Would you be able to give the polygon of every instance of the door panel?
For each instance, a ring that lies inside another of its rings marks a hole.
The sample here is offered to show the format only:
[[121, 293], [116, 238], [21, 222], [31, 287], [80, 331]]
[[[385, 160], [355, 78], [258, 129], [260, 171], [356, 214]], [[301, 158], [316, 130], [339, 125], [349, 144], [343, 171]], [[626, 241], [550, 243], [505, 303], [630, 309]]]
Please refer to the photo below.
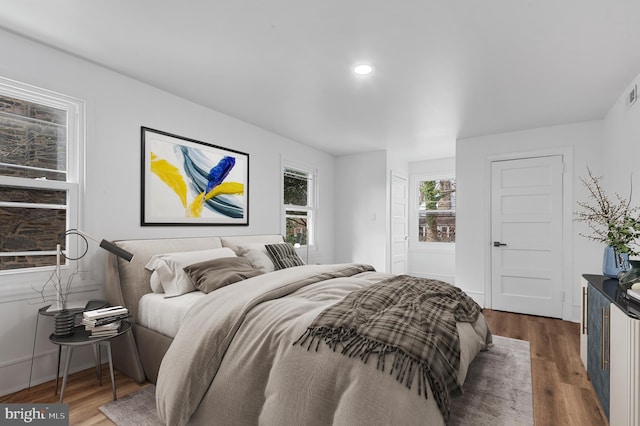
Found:
[[407, 270], [408, 223], [408, 190], [407, 179], [392, 173], [391, 194], [391, 274], [404, 274]]
[[538, 250], [501, 250], [502, 263], [509, 265], [509, 269], [512, 273], [518, 270], [523, 271], [520, 273], [525, 273], [530, 270], [532, 274], [537, 272], [540, 276], [548, 277], [546, 267], [551, 261], [550, 255], [548, 251]]
[[562, 156], [549, 156], [492, 162], [492, 192], [491, 197], [492, 241], [499, 244], [492, 248], [492, 275], [491, 304], [493, 309], [529, 314], [561, 318], [562, 312]]
[[[503, 169], [501, 170], [502, 178], [505, 188], [515, 188], [522, 189], [528, 187], [537, 188], [541, 185], [550, 185], [554, 183], [551, 175], [547, 173], [547, 166], [543, 164], [532, 164], [530, 165], [524, 165], [520, 167]], [[550, 158], [548, 157], [537, 157], [540, 158]], [[512, 160], [516, 162], [521, 160]]]
[[550, 194], [521, 193], [516, 195], [504, 195], [501, 202], [500, 211], [506, 215], [527, 215], [531, 217], [542, 214], [549, 214], [552, 209]]

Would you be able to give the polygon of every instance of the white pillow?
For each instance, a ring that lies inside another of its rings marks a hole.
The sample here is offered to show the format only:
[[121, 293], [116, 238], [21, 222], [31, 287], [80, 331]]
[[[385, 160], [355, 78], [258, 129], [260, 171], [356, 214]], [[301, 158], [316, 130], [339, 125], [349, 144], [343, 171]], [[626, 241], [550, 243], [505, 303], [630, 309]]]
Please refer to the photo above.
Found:
[[266, 273], [275, 271], [275, 265], [269, 256], [264, 243], [247, 243], [238, 245], [238, 250], [241, 256], [248, 258], [254, 268]]
[[[164, 291], [157, 272], [154, 270], [150, 278], [150, 282], [151, 288], [154, 293], [163, 293]], [[149, 264], [148, 262], [147, 267]]]
[[[195, 286], [188, 274], [184, 272], [183, 268], [192, 264], [212, 259], [227, 257], [236, 257], [236, 254], [229, 248], [217, 248], [217, 249], [161, 254], [153, 256], [146, 265], [145, 268], [153, 271], [152, 281], [157, 288], [157, 282], [159, 281], [165, 293], [165, 298], [175, 297], [196, 290]], [[158, 280], [154, 281], [153, 274], [156, 274]]]

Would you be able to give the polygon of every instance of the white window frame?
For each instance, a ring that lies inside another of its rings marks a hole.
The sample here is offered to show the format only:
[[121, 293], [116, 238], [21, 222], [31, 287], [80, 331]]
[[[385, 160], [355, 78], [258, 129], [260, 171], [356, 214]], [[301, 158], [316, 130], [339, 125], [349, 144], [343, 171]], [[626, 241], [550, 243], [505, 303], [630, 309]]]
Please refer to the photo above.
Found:
[[[455, 242], [435, 242], [419, 241], [419, 234], [418, 226], [419, 222], [419, 197], [418, 190], [420, 182], [429, 181], [433, 181], [449, 179], [456, 179], [455, 173], [442, 173], [440, 174], [422, 174], [414, 176], [412, 182], [411, 195], [412, 193], [411, 202], [412, 203], [411, 210], [410, 224], [411, 229], [410, 234], [410, 238], [415, 248], [437, 248], [446, 249], [450, 247], [453, 251], [455, 248]], [[457, 219], [457, 209], [447, 211], [453, 211], [456, 215], [456, 221]]]
[[[318, 205], [317, 198], [318, 187], [317, 170], [301, 163], [285, 159], [282, 159], [281, 163], [280, 176], [281, 181], [280, 186], [282, 211], [281, 212], [281, 231], [282, 235], [286, 236], [286, 226], [287, 210], [305, 211], [307, 214], [307, 244], [310, 249], [316, 247], [316, 238], [317, 206]], [[306, 173], [310, 176], [310, 185], [308, 189], [308, 206], [301, 206], [284, 204], [284, 172], [286, 168], [294, 169]]]
[[[44, 180], [18, 177], [0, 176], [0, 185], [4, 186], [39, 189], [61, 190], [67, 193], [67, 205], [30, 205], [22, 203], [20, 207], [35, 208], [59, 208], [67, 210], [67, 218], [66, 229], [79, 228], [81, 224], [81, 211], [84, 175], [85, 113], [85, 102], [79, 99], [5, 78], [0, 77], [0, 94], [11, 97], [67, 111], [66, 181]], [[31, 286], [37, 287], [42, 285], [49, 277], [55, 266], [29, 268], [0, 271], [0, 298], [5, 299], [17, 296], [34, 297], [34, 291]], [[70, 257], [76, 257], [78, 249], [78, 244], [67, 236], [66, 247]], [[55, 254], [55, 250], [38, 252], [44, 255]], [[20, 255], [22, 252], [9, 252], [2, 255]], [[4, 203], [4, 205], [14, 204], [18, 203]]]

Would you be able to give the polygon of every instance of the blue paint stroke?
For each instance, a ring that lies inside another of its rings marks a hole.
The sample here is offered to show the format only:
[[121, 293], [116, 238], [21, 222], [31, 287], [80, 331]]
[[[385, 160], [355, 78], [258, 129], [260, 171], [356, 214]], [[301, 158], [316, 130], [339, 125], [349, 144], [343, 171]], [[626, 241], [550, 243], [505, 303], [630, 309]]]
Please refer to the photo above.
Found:
[[[185, 174], [190, 178], [190, 185], [191, 189], [196, 195], [203, 192], [207, 193], [218, 185], [223, 182], [235, 164], [235, 158], [226, 156], [221, 159], [216, 166], [212, 166], [211, 162], [199, 149], [178, 145], [177, 147], [182, 154]], [[211, 211], [219, 213], [231, 218], [244, 218], [244, 209], [243, 205], [237, 203], [237, 198], [226, 194], [222, 194], [205, 201], [204, 206]]]
[[210, 169], [208, 176], [208, 184], [205, 193], [205, 195], [209, 193], [212, 189], [221, 184], [235, 165], [235, 157], [225, 156], [218, 162], [218, 164]]

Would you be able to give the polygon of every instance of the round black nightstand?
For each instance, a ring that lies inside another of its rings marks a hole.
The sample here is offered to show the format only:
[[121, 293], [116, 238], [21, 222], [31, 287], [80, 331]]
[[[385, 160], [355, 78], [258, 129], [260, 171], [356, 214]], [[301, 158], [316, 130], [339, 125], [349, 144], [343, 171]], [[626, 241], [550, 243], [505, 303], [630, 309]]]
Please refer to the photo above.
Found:
[[[31, 384], [36, 343], [39, 321], [40, 316], [46, 316], [53, 317], [60, 311], [53, 311], [49, 312], [48, 309], [53, 305], [47, 305], [38, 309], [38, 314], [36, 318], [36, 324], [34, 334], [32, 353], [28, 386], [29, 390]], [[78, 308], [72, 308], [68, 310], [76, 315], [77, 315], [86, 310], [91, 310], [98, 309], [108, 306], [107, 302], [103, 300], [89, 300], [84, 307]], [[57, 395], [61, 356], [61, 346], [58, 346], [58, 352], [57, 369], [54, 395]]]
[[76, 326], [73, 331], [73, 334], [66, 336], [58, 336], [51, 334], [49, 338], [51, 342], [57, 345], [61, 348], [63, 346], [67, 346], [67, 351], [59, 402], [62, 403], [66, 383], [68, 376], [73, 349], [80, 346], [93, 345], [94, 354], [96, 361], [96, 367], [101, 385], [102, 381], [101, 376], [100, 353], [99, 345], [104, 345], [107, 351], [113, 394], [113, 399], [116, 400], [116, 390], [113, 369], [111, 350], [109, 340], [126, 333], [131, 329], [131, 324], [124, 320], [118, 329], [116, 334], [107, 336], [95, 337], [91, 337], [91, 332], [86, 330], [83, 326]]

